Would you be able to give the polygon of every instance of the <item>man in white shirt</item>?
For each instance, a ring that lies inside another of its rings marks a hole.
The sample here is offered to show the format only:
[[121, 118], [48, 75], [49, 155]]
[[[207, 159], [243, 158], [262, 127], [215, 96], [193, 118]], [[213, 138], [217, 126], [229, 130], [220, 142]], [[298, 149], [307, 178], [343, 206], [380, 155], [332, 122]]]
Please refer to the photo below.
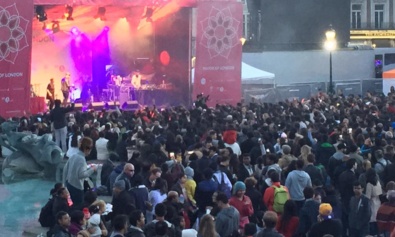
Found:
[[108, 139], [104, 138], [105, 135], [103, 131], [99, 132], [99, 138], [95, 143], [96, 148], [97, 152], [97, 159], [100, 160], [107, 160], [109, 157], [109, 152], [107, 148]]

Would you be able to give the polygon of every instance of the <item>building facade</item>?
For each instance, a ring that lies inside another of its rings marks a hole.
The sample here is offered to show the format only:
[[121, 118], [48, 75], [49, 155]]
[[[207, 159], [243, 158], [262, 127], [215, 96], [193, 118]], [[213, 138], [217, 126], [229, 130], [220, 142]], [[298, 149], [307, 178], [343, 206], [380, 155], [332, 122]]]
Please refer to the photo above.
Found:
[[351, 0], [350, 25], [350, 40], [351, 44], [364, 44], [371, 45], [375, 47], [395, 47], [395, 20], [394, 16], [395, 8], [394, 0]]

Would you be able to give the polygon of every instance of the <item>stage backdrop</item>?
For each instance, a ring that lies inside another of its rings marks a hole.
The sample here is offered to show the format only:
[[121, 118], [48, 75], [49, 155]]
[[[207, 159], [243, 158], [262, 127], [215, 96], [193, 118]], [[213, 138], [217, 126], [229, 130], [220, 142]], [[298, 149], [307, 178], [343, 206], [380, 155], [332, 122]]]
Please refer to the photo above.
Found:
[[216, 104], [230, 104], [234, 105], [241, 101], [241, 66], [242, 46], [240, 39], [242, 36], [242, 5], [240, 2], [226, 1], [200, 1], [197, 7], [197, 28], [196, 51], [196, 59], [193, 95], [193, 101], [199, 93], [211, 96], [207, 105], [212, 106]]
[[9, 0], [1, 0], [0, 3], [0, 116], [7, 117], [20, 116], [29, 111], [30, 87], [31, 44], [32, 38], [32, 26], [31, 22], [33, 18], [33, 0], [25, 0], [21, 1]]

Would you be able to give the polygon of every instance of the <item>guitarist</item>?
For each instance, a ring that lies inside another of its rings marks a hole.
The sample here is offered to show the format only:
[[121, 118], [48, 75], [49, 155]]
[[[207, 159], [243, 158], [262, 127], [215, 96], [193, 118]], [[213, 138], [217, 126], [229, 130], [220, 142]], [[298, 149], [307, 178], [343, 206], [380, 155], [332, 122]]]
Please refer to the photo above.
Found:
[[50, 82], [47, 87], [47, 91], [46, 98], [48, 101], [49, 109], [52, 110], [54, 106], [55, 93], [55, 89], [54, 80], [52, 77], [50, 80]]
[[61, 89], [63, 96], [63, 106], [66, 106], [69, 98], [70, 89], [69, 82], [70, 77], [70, 73], [66, 73], [65, 77], [61, 79]]

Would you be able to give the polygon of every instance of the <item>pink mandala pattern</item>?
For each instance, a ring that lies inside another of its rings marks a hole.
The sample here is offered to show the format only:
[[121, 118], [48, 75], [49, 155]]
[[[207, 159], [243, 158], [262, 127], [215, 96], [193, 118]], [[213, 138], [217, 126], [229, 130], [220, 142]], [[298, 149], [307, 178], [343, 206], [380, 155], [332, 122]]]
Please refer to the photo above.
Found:
[[231, 11], [229, 7], [221, 10], [213, 7], [210, 11], [209, 17], [200, 22], [203, 32], [200, 42], [208, 51], [211, 59], [220, 55], [225, 58], [228, 58], [232, 48], [239, 44], [238, 33], [237, 35], [240, 22], [233, 17]]
[[19, 52], [25, 48], [29, 46], [26, 36], [26, 32], [29, 25], [29, 21], [22, 17], [21, 17], [15, 4], [13, 4], [4, 8], [0, 6], [0, 61], [7, 61], [14, 64]]

